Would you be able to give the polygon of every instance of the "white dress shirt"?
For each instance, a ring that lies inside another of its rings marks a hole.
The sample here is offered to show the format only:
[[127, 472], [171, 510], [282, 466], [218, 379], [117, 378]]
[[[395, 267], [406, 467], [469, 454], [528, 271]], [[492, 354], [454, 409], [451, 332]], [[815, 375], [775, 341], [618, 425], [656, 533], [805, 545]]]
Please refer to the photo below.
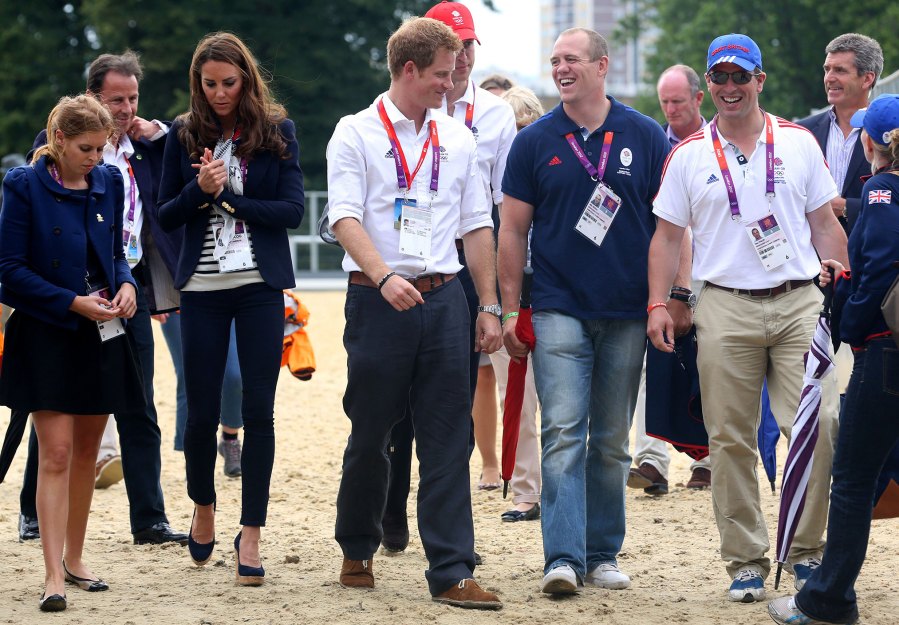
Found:
[[[144, 218], [140, 193], [128, 162], [134, 156], [134, 148], [127, 134], [123, 134], [119, 139], [118, 146], [113, 146], [111, 142], [107, 142], [103, 152], [103, 161], [108, 164], [115, 164], [122, 174], [124, 183], [123, 231], [123, 242], [127, 256], [127, 248], [130, 235], [134, 235], [137, 240], [137, 257], [128, 259], [130, 265], [134, 267], [143, 255], [143, 248], [141, 240], [141, 232], [144, 222]], [[131, 193], [133, 187], [135, 201], [133, 220], [128, 219], [131, 203]]]
[[[475, 86], [470, 79], [465, 94], [455, 103], [452, 117], [464, 124], [468, 105], [474, 102], [471, 132], [476, 140], [478, 155], [478, 164], [488, 192], [494, 204], [501, 204], [503, 197], [501, 185], [509, 150], [517, 132], [514, 111], [506, 101], [490, 92]], [[445, 98], [441, 110], [444, 114], [447, 109]]]
[[[455, 274], [461, 269], [455, 244], [455, 237], [483, 227], [492, 229], [491, 210], [478, 167], [477, 147], [471, 133], [464, 125], [435, 110], [428, 110], [422, 128], [416, 133], [414, 121], [406, 118], [384, 93], [365, 110], [339, 120], [327, 149], [327, 170], [329, 205], [329, 222], [332, 228], [342, 218], [354, 218], [359, 221], [386, 264], [401, 276], [410, 277], [434, 273]], [[405, 196], [417, 200], [419, 208], [430, 205], [433, 210], [431, 256], [425, 259], [399, 253], [399, 231], [394, 228], [394, 201]], [[430, 146], [407, 194], [399, 189], [396, 168], [390, 141], [377, 111], [377, 103], [382, 97], [387, 115], [394, 127], [400, 145], [410, 168], [414, 169], [429, 135], [428, 122], [433, 119], [437, 125], [440, 154], [438, 190], [432, 201], [430, 188], [433, 153]], [[346, 253], [342, 265], [345, 271], [360, 271], [358, 264]]]

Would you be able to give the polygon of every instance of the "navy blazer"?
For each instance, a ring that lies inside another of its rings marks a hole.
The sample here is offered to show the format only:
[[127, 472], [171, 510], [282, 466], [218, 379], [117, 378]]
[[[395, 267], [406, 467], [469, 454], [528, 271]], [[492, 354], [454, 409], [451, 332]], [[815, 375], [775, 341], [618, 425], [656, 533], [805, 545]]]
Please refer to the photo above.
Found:
[[0, 213], [0, 302], [47, 322], [75, 330], [81, 317], [68, 309], [77, 295], [86, 295], [87, 245], [93, 246], [114, 297], [122, 283], [135, 284], [124, 256], [122, 236], [124, 189], [122, 175], [114, 165], [99, 165], [90, 172], [87, 196], [81, 196], [55, 182], [47, 170], [47, 157], [43, 155], [34, 166], [20, 166], [9, 171], [3, 182], [3, 207]]
[[[864, 155], [859, 134], [852, 151], [843, 187], [840, 191], [840, 195], [846, 200], [846, 219], [840, 218], [841, 223], [846, 231], [850, 232], [856, 221], [861, 207], [862, 188], [864, 184], [862, 177], [870, 175], [870, 167]], [[830, 110], [819, 113], [796, 122], [812, 132], [826, 157], [827, 151], [827, 141], [831, 122]]]
[[298, 162], [299, 150], [293, 122], [288, 119], [280, 124], [279, 129], [287, 144], [288, 158], [284, 159], [269, 151], [254, 154], [248, 161], [243, 195], [235, 195], [226, 188], [217, 199], [202, 190], [197, 181], [197, 170], [190, 166], [200, 161], [191, 158], [177, 136], [182, 123], [176, 120], [168, 134], [164, 155], [162, 178], [159, 191], [159, 217], [162, 227], [170, 231], [184, 226], [183, 242], [175, 280], [175, 287], [181, 289], [195, 270], [201, 255], [210, 212], [214, 202], [235, 217], [244, 220], [251, 225], [251, 236], [258, 269], [264, 281], [273, 288], [281, 290], [295, 287], [295, 281], [286, 229], [298, 228], [304, 215], [303, 175]]
[[[129, 159], [140, 196], [145, 221], [161, 260], [174, 279], [182, 238], [180, 229], [170, 233], [163, 230], [159, 223], [157, 203], [157, 192], [161, 176], [162, 161], [165, 144], [165, 135], [153, 141], [142, 138], [137, 141], [131, 140], [135, 154]], [[29, 162], [34, 151], [47, 143], [46, 130], [42, 130], [35, 139], [31, 150], [25, 160]], [[151, 312], [157, 312], [156, 302], [152, 299], [153, 287], [145, 292]], [[151, 272], [145, 271], [142, 275], [144, 284], [151, 282]]]

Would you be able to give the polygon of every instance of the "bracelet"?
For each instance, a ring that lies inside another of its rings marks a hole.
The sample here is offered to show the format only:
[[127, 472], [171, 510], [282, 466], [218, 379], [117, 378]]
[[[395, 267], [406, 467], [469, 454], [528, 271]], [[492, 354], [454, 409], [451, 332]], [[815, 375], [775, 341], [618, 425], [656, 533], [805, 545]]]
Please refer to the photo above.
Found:
[[383, 287], [390, 278], [398, 274], [395, 273], [397, 272], [392, 271], [388, 273], [378, 282], [378, 290], [381, 291]]
[[675, 285], [671, 287], [670, 291], [673, 292], [680, 292], [688, 295], [692, 294], [692, 290], [686, 287], [684, 287]]
[[519, 312], [518, 311], [514, 311], [512, 312], [506, 313], [501, 319], [502, 323], [505, 323], [508, 319], [519, 316]]
[[647, 314], [651, 313], [654, 309], [662, 307], [667, 309], [667, 304], [664, 302], [657, 302], [652, 304], [647, 307]]

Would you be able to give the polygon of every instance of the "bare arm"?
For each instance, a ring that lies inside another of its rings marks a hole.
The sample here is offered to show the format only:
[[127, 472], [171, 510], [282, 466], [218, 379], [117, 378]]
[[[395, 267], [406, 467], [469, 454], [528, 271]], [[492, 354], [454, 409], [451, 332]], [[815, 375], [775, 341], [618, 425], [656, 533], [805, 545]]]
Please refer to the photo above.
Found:
[[[370, 280], [378, 284], [391, 270], [384, 261], [359, 221], [353, 218], [343, 218], [333, 224], [332, 228], [339, 242]], [[395, 309], [399, 311], [407, 310], [418, 304], [423, 304], [424, 300], [419, 292], [407, 280], [395, 275], [390, 278], [381, 288], [381, 294], [388, 303]]]
[[[492, 228], [483, 227], [469, 232], [462, 236], [467, 264], [477, 292], [480, 304], [484, 306], [497, 303], [496, 288], [496, 258], [494, 250]], [[477, 315], [474, 351], [482, 351], [489, 354], [494, 352], [501, 346], [502, 334], [499, 320], [493, 314], [481, 312]]]
[[[533, 206], [505, 194], [503, 204], [504, 208], [499, 233], [499, 252], [498, 269], [504, 312], [517, 311], [519, 306], [522, 280], [522, 272], [526, 261], [528, 232], [532, 223], [534, 208]], [[503, 326], [503, 339], [510, 356], [516, 359], [527, 357], [528, 349], [515, 335], [517, 317], [510, 317]]]
[[[689, 289], [691, 284], [692, 264], [692, 234], [688, 227], [681, 243], [680, 256], [677, 272], [674, 281], [674, 285], [681, 286]], [[685, 335], [693, 324], [693, 311], [682, 301], [675, 299], [668, 299], [668, 311], [674, 323], [674, 336], [679, 337]], [[654, 302], [663, 300], [651, 300]]]
[[[667, 301], [671, 286], [683, 263], [682, 252], [685, 228], [676, 225], [663, 219], [659, 219], [649, 249], [649, 270], [648, 274], [649, 288], [648, 306]], [[647, 325], [647, 334], [655, 347], [662, 351], [673, 352], [674, 323], [666, 307], [660, 306], [653, 309], [649, 314]]]
[[806, 215], [811, 229], [811, 240], [821, 260], [836, 260], [848, 270], [849, 266], [847, 248], [847, 238], [845, 232], [839, 223], [831, 207], [832, 203], [828, 202]]

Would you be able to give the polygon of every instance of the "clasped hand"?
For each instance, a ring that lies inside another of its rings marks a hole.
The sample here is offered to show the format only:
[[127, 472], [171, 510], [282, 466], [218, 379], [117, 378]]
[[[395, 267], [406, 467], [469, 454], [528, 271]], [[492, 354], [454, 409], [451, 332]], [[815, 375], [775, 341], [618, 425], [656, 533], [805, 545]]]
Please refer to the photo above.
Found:
[[198, 184], [205, 193], [212, 195], [216, 198], [221, 194], [229, 176], [223, 159], [213, 159], [213, 155], [209, 148], [205, 148], [199, 164], [192, 164], [191, 167], [198, 170], [197, 178]]

